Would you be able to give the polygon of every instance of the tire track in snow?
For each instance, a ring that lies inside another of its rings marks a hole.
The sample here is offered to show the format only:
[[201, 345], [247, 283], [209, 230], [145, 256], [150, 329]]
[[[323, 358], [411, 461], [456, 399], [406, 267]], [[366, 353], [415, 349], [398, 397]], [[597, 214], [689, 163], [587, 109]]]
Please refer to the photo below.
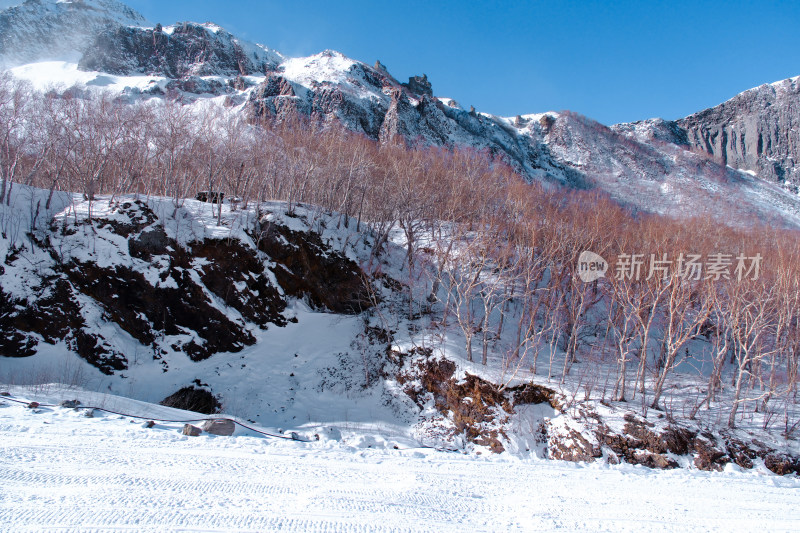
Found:
[[800, 480], [748, 473], [656, 472], [639, 467], [584, 467], [558, 462], [488, 459], [436, 453], [408, 453], [391, 450], [361, 450], [243, 437], [224, 438], [179, 436], [176, 428], [148, 430], [113, 417], [90, 419], [59, 417], [59, 411], [33, 416], [19, 408], [0, 411], [0, 531], [107, 531], [169, 530], [190, 531], [417, 531], [578, 530], [748, 530], [795, 531], [800, 529]]

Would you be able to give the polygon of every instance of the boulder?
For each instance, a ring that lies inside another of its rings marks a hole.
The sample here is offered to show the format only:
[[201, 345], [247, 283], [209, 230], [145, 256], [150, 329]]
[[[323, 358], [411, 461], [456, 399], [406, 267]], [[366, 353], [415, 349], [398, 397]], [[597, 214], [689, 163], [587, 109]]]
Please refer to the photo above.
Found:
[[39, 407], [41, 405], [37, 402], [33, 401], [27, 405], [27, 408], [31, 409], [35, 409]]
[[235, 425], [234, 421], [229, 419], [220, 418], [218, 419], [208, 420], [203, 423], [201, 427], [203, 431], [214, 435], [225, 436], [229, 436], [233, 435], [235, 429]]
[[60, 403], [60, 406], [66, 408], [74, 408], [78, 407], [81, 403], [79, 400], [75, 399], [76, 400], [65, 400]]
[[196, 426], [186, 423], [182, 430], [182, 435], [193, 436], [198, 436], [202, 433], [202, 429]]

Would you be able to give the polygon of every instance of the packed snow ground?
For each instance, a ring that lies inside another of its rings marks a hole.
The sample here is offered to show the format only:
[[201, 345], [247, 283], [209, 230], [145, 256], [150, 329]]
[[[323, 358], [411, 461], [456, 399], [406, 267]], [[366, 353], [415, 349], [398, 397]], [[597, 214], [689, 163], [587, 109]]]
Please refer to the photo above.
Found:
[[357, 447], [329, 440], [306, 442], [270, 439], [239, 429], [234, 437], [188, 437], [180, 434], [181, 423], [160, 423], [148, 430], [139, 419], [95, 412], [95, 418], [86, 418], [82, 411], [58, 407], [31, 409], [10, 400], [38, 400], [45, 404], [72, 397], [112, 406], [121, 411], [175, 419], [196, 418], [195, 414], [103, 394], [45, 388], [34, 389], [12, 388], [13, 397], [0, 399], [0, 531], [59, 530], [104, 531], [115, 530], [242, 531], [369, 531], [646, 530], [796, 531], [800, 526], [800, 478], [775, 476], [760, 470], [744, 472], [731, 468], [721, 473], [679, 470], [657, 472], [643, 467], [576, 464], [542, 460], [521, 460], [509, 454], [487, 457], [425, 450]]

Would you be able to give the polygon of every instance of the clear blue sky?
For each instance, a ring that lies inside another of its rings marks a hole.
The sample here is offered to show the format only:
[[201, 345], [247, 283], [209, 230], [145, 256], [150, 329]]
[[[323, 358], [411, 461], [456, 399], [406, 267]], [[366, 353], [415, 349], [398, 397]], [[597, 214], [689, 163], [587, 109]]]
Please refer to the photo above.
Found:
[[275, 49], [289, 56], [309, 55], [330, 48], [370, 64], [379, 58], [401, 82], [414, 74], [427, 73], [436, 95], [452, 97], [464, 106], [474, 105], [478, 110], [506, 116], [552, 110], [571, 109], [607, 124], [653, 117], [677, 118], [719, 103], [748, 88], [800, 74], [800, 1], [613, 1], [445, 2], [409, 0], [397, 2], [366, 1], [150, 0], [126, 0], [149, 19], [166, 25], [183, 20], [215, 22], [237, 35]]

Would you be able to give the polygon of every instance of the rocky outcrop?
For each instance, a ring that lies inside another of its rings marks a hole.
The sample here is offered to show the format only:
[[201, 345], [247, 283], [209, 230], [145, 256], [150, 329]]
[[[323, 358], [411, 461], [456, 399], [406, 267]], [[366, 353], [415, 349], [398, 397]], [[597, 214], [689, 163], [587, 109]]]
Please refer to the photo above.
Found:
[[371, 307], [373, 303], [366, 288], [364, 274], [358, 265], [340, 253], [330, 249], [324, 245], [319, 235], [312, 232], [299, 232], [265, 220], [261, 225], [258, 248], [283, 267], [274, 270], [274, 275], [286, 295], [305, 299], [315, 308], [346, 314], [356, 314]]
[[433, 97], [433, 92], [431, 83], [429, 82], [426, 73], [421, 76], [414, 76], [410, 77], [408, 82], [402, 84], [403, 86], [416, 95]]
[[[238, 238], [196, 237], [180, 238], [165, 231], [164, 222], [145, 201], [133, 199], [114, 203], [104, 215], [87, 219], [54, 221], [24, 252], [11, 250], [0, 267], [0, 357], [28, 357], [36, 354], [41, 344], [63, 344], [105, 374], [124, 373], [143, 352], [167, 373], [175, 353], [199, 362], [221, 352], [237, 352], [255, 343], [257, 330], [283, 326], [297, 319], [285, 316], [288, 298], [306, 299], [312, 307], [353, 315], [372, 306], [361, 267], [338, 250], [332, 249], [316, 232], [290, 229], [276, 220], [263, 224], [255, 243], [244, 233]], [[16, 276], [26, 277], [31, 296], [6, 292], [3, 287], [18, 285]], [[38, 267], [30, 272], [31, 257], [36, 257]], [[187, 213], [181, 216], [182, 224], [193, 216]]]
[[203, 388], [198, 388], [190, 386], [180, 389], [160, 402], [160, 404], [168, 407], [207, 414], [214, 414], [219, 412], [221, 408], [218, 398], [214, 396], [211, 392]]
[[450, 440], [462, 440], [468, 443], [485, 447], [496, 453], [506, 451], [503, 442], [508, 440], [507, 425], [516, 407], [534, 404], [546, 404], [555, 409], [559, 404], [555, 391], [541, 385], [529, 384], [504, 388], [478, 376], [467, 372], [459, 379], [456, 364], [450, 360], [432, 356], [432, 350], [418, 347], [406, 352], [389, 351], [389, 362], [400, 367], [394, 371], [397, 382], [417, 406], [429, 416], [428, 406], [432, 405], [445, 422], [446, 430], [438, 436]]
[[782, 184], [787, 181], [795, 191], [800, 184], [800, 96], [800, 76], [748, 90], [717, 106], [689, 116], [676, 122], [686, 132], [689, 144], [693, 149], [707, 153], [721, 164], [754, 172], [763, 179]]
[[220, 28], [206, 24], [184, 23], [171, 27], [169, 33], [160, 28], [118, 27], [99, 34], [87, 48], [79, 64], [79, 69], [122, 75], [140, 74], [155, 75], [176, 79], [188, 76], [222, 76], [261, 75], [277, 66], [276, 58], [268, 55], [264, 50], [251, 46], [247, 48], [231, 34]]
[[[629, 413], [624, 416], [624, 426], [621, 431], [611, 429], [598, 417], [594, 417], [598, 427], [594, 433], [595, 439], [605, 453], [595, 453], [596, 458], [605, 454], [611, 463], [625, 462], [631, 464], [638, 464], [658, 469], [669, 469], [678, 467], [677, 458], [684, 457], [700, 470], [722, 471], [727, 464], [733, 463], [742, 468], [752, 469], [756, 459], [762, 460], [765, 467], [778, 475], [800, 473], [800, 459], [775, 449], [757, 440], [752, 440], [746, 443], [735, 436], [723, 431], [714, 433], [686, 423], [680, 424], [674, 422], [656, 423]], [[557, 446], [557, 452], [562, 448], [573, 451], [567, 460], [586, 460], [578, 451], [585, 449], [586, 437], [576, 433], [575, 438], [568, 438]]]

